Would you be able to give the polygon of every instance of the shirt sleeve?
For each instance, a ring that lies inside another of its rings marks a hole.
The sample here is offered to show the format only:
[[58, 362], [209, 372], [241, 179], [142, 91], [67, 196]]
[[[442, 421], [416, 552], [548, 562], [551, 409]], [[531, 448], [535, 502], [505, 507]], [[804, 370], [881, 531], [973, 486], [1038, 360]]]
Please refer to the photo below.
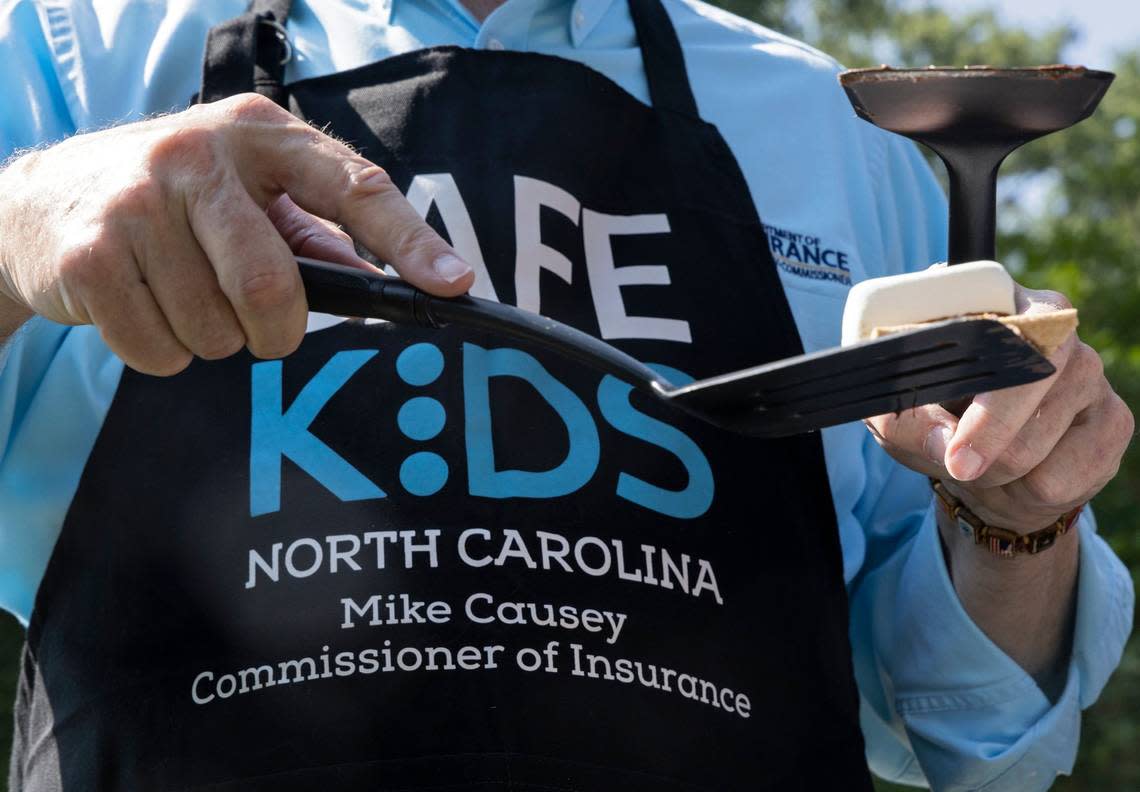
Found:
[[[1098, 535], [1091, 513], [1079, 520], [1079, 575], [1074, 643], [1064, 691], [1051, 703], [1028, 674], [992, 642], [972, 621], [957, 598], [942, 551], [931, 494], [925, 477], [899, 466], [866, 434], [862, 449], [866, 482], [854, 512], [866, 539], [863, 565], [849, 584], [854, 669], [861, 693], [861, 718], [871, 769], [888, 780], [943, 790], [1031, 791], [1048, 789], [1059, 773], [1071, 773], [1079, 739], [1081, 710], [1095, 701], [1121, 657], [1130, 630], [1134, 596], [1128, 571]], [[946, 208], [934, 178], [911, 145], [892, 141], [878, 195], [889, 196], [896, 208], [880, 205], [886, 257], [884, 273], [924, 267], [944, 255]]]
[[[50, 499], [39, 485], [39, 480], [20, 467], [33, 441], [45, 439], [28, 418], [45, 383], [55, 382], [69, 328], [32, 318], [0, 347], [0, 607], [13, 613], [26, 625], [34, 594], [59, 529], [29, 513], [41, 511]], [[57, 71], [57, 63], [46, 32], [52, 29], [48, 10], [29, 0], [0, 4], [0, 99], [0, 164], [21, 150], [58, 140], [75, 131]], [[77, 399], [81, 392], [69, 394]]]
[[86, 462], [116, 389], [123, 365], [103, 343], [98, 331], [91, 327], [66, 327], [35, 316], [25, 324], [0, 352], [4, 359], [0, 371], [0, 608], [10, 612], [27, 625], [36, 594]]
[[41, 8], [31, 0], [20, 0], [0, 6], [0, 89], [0, 163], [18, 150], [58, 140], [73, 133], [75, 129], [57, 69], [57, 61], [44, 30], [51, 30], [50, 12]]

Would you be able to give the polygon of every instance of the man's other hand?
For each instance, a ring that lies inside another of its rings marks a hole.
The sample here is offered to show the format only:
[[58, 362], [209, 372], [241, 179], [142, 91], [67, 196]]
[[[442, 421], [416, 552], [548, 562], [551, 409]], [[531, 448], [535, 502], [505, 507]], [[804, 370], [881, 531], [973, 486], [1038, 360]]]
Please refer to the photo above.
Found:
[[[994, 526], [1025, 534], [1045, 527], [1071, 509], [1088, 501], [1114, 476], [1135, 428], [1132, 413], [1106, 380], [1099, 354], [1073, 334], [1048, 358], [1058, 371], [1042, 381], [976, 396], [959, 418], [936, 404], [868, 419], [867, 423], [881, 446], [903, 465], [940, 480], [981, 519]], [[1066, 297], [1055, 292], [1030, 290], [1017, 286], [1018, 313], [1040, 313], [1072, 307]]]
[[450, 246], [423, 221], [381, 168], [261, 96], [247, 94], [154, 119], [73, 137], [54, 146], [20, 156], [0, 173], [0, 291], [7, 312], [34, 312], [59, 323], [96, 325], [112, 350], [132, 368], [150, 374], [171, 375], [185, 368], [195, 356], [210, 360], [225, 357], [245, 347], [261, 359], [286, 356], [302, 342], [308, 309], [294, 257], [295, 253], [368, 269], [373, 267], [355, 254], [349, 234], [412, 284], [443, 297], [468, 291], [475, 275]]

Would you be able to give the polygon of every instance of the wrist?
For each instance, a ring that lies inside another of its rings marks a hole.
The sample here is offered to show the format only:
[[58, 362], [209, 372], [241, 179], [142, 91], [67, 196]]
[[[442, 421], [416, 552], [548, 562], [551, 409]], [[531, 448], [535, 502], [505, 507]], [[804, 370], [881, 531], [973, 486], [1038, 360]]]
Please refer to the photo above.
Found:
[[34, 315], [26, 306], [13, 300], [0, 292], [0, 343], [12, 336], [24, 323]]
[[1085, 504], [1081, 504], [1059, 515], [1047, 510], [1048, 517], [1029, 515], [1020, 521], [1002, 520], [1000, 515], [994, 515], [983, 507], [975, 507], [967, 501], [967, 496], [951, 489], [945, 482], [930, 477], [930, 483], [937, 503], [948, 524], [957, 526], [960, 533], [993, 554], [1008, 558], [1023, 555], [1034, 555], [1047, 550], [1072, 528]]
[[10, 162], [0, 170], [0, 343], [11, 335], [34, 314], [16, 295], [12, 277], [20, 245], [11, 243], [18, 238], [19, 231], [27, 224], [20, 219], [20, 211], [17, 205], [18, 189], [29, 154]]
[[1055, 701], [1064, 686], [1071, 650], [1072, 626], [1075, 618], [1077, 569], [1079, 564], [1080, 540], [1077, 524], [1058, 538], [1047, 552], [1004, 557], [987, 551], [975, 544], [973, 537], [966, 535], [935, 500], [933, 506], [948, 576], [963, 607], [971, 619], [994, 644], [1022, 667], [1050, 699]]
[[1059, 534], [1048, 549], [1034, 554], [1028, 553], [1004, 554], [992, 551], [985, 542], [979, 543], [973, 533], [964, 531], [960, 522], [952, 517], [934, 496], [932, 505], [935, 512], [936, 524], [947, 564], [954, 580], [953, 569], [968, 566], [972, 569], [1000, 576], [1008, 582], [1016, 586], [1019, 578], [1036, 575], [1041, 568], [1051, 566], [1062, 557], [1072, 557], [1076, 555], [1079, 539], [1078, 535], [1079, 514], [1069, 529]]

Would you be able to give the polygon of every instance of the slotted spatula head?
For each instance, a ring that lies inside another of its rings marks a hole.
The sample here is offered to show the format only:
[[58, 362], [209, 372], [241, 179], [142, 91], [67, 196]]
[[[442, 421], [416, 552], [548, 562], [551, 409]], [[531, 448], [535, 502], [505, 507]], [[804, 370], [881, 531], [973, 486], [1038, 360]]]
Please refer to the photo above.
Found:
[[732, 431], [760, 437], [784, 436], [932, 403], [946, 402], [983, 392], [1032, 382], [1048, 376], [1056, 370], [1033, 346], [1000, 322], [982, 319], [955, 319], [840, 348], [818, 352], [699, 381], [662, 393], [672, 404]]

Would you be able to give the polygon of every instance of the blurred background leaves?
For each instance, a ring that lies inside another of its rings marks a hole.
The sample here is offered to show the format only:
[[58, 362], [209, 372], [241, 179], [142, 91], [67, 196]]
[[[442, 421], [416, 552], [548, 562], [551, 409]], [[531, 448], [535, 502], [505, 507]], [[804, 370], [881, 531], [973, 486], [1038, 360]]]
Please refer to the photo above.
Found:
[[[1070, 130], [1038, 141], [1015, 153], [1002, 169], [999, 256], [1025, 285], [1065, 292], [1081, 311], [1081, 336], [1101, 352], [1111, 381], [1135, 413], [1140, 411], [1140, 132], [1140, 50], [1118, 53], [1105, 63], [1118, 77], [1095, 116]], [[984, 8], [948, 13], [943, 7], [896, 0], [719, 0], [719, 6], [806, 41], [853, 67], [888, 63], [898, 66], [989, 64], [1001, 67], [1058, 63], [1077, 32], [1067, 26], [1029, 30], [1004, 22], [994, 10]], [[1140, 639], [1132, 637], [1123, 662], [1096, 704], [1085, 714], [1081, 747], [1073, 777], [1059, 779], [1054, 789], [1066, 792], [1140, 790]], [[1136, 513], [1140, 483], [1140, 450], [1133, 446], [1115, 480], [1095, 501], [1101, 532], [1132, 571], [1134, 581], [1140, 585], [1140, 520]], [[22, 631], [10, 617], [0, 615], [0, 747], [11, 740], [11, 709]], [[1132, 2], [1121, 2], [1123, 13], [1138, 13]], [[903, 789], [882, 783], [879, 790]]]
[[[1140, 117], [1140, 49], [1110, 54], [1092, 66], [1111, 69], [1118, 77], [1094, 116], [1071, 129], [1026, 145], [1003, 165], [1000, 195], [998, 256], [1024, 285], [1064, 292], [1081, 311], [1081, 337], [1101, 352], [1109, 379], [1134, 412], [1140, 416]], [[1004, 23], [993, 8], [960, 12], [898, 0], [723, 0], [718, 4], [815, 45], [850, 67], [888, 65], [907, 66], [986, 64], [997, 66], [1023, 66], [1057, 63], [1078, 32], [1067, 26], [1030, 30]], [[1083, 717], [1081, 746], [1073, 776], [1060, 778], [1053, 789], [1067, 792], [1140, 790], [1140, 637], [1131, 637], [1123, 662], [1096, 703]], [[1140, 590], [1140, 447], [1134, 442], [1117, 477], [1095, 500], [1099, 529], [1131, 571], [1135, 587]], [[1135, 3], [1121, 2], [1121, 14], [1140, 14]], [[880, 783], [879, 790], [904, 789]], [[941, 178], [941, 164], [930, 158]]]

